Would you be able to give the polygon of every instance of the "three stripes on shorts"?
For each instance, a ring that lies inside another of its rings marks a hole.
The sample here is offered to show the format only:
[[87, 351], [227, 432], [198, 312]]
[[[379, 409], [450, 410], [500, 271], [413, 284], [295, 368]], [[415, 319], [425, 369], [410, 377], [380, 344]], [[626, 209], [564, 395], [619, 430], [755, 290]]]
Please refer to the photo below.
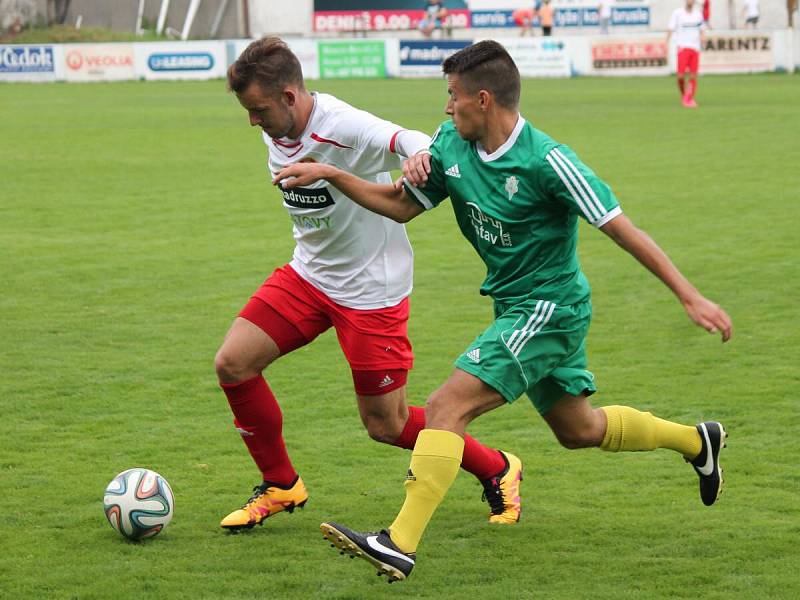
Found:
[[550, 319], [556, 307], [554, 303], [549, 301], [539, 300], [536, 305], [531, 315], [523, 328], [515, 330], [506, 343], [507, 347], [516, 357], [525, 345], [535, 334], [543, 329]]

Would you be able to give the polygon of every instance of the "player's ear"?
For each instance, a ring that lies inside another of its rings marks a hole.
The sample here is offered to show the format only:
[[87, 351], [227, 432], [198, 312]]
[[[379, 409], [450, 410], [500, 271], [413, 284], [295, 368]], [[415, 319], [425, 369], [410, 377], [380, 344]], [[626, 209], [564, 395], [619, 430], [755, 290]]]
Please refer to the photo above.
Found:
[[297, 100], [297, 95], [295, 91], [290, 88], [285, 88], [282, 93], [283, 97], [285, 101], [288, 106], [294, 106]]
[[483, 89], [478, 92], [478, 100], [480, 108], [484, 110], [488, 109], [490, 103], [491, 95], [489, 91]]

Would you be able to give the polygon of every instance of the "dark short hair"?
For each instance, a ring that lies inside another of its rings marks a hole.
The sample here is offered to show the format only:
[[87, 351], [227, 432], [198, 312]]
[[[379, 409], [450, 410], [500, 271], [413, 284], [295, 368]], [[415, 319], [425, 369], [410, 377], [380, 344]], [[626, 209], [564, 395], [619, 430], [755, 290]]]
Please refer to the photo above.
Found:
[[252, 82], [257, 82], [265, 93], [280, 93], [286, 85], [295, 84], [303, 88], [304, 84], [302, 69], [299, 61], [284, 41], [276, 36], [264, 37], [249, 44], [237, 59], [228, 69], [227, 74], [228, 86], [231, 91], [241, 94]]
[[464, 48], [447, 58], [442, 65], [442, 69], [445, 75], [458, 75], [468, 92], [474, 94], [483, 89], [492, 93], [500, 106], [510, 109], [516, 109], [519, 104], [521, 83], [518, 69], [512, 58], [501, 44], [492, 40], [485, 40]]

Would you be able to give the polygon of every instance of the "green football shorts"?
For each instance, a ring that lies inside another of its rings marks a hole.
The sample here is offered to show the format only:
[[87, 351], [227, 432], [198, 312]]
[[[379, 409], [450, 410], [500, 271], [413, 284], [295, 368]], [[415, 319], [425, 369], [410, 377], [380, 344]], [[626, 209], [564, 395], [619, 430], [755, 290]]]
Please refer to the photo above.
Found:
[[538, 412], [544, 416], [564, 394], [578, 395], [584, 392], [589, 395], [596, 391], [593, 374], [587, 370], [585, 340], [591, 319], [591, 304], [589, 300], [574, 305], [560, 306], [548, 301], [532, 299], [505, 308], [495, 305], [496, 319], [467, 349], [455, 362], [456, 367], [477, 377], [501, 393], [509, 404], [524, 393], [528, 395]]

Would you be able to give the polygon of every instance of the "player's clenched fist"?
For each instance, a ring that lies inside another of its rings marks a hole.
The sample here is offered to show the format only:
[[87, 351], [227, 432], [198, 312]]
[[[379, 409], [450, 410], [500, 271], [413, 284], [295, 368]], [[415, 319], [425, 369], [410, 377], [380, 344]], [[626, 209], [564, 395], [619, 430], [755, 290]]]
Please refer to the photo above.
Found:
[[403, 172], [404, 180], [414, 187], [421, 187], [427, 182], [429, 174], [431, 170], [430, 161], [430, 152], [426, 151], [422, 151], [407, 159], [403, 164]]

